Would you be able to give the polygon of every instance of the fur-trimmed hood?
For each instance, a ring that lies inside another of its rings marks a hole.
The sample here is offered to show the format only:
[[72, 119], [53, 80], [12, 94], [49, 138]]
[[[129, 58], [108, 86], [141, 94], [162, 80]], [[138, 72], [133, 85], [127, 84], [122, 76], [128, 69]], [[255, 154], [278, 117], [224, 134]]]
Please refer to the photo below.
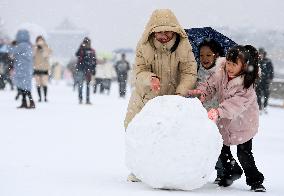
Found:
[[[225, 74], [227, 78], [228, 76], [228, 74], [227, 74], [225, 69], [226, 59], [225, 57], [220, 57], [216, 59], [216, 69], [215, 71], [220, 73], [218, 74]], [[234, 86], [243, 85], [244, 81], [244, 75], [239, 75], [241, 76], [237, 76], [237, 77], [232, 79], [228, 84], [230, 86]], [[221, 72], [225, 72], [226, 73], [221, 73]]]
[[147, 63], [152, 64], [154, 60], [154, 56], [157, 50], [161, 48], [166, 48], [169, 50], [168, 46], [172, 43], [167, 43], [157, 48], [157, 46], [154, 42], [154, 38], [152, 33], [156, 32], [165, 31], [172, 31], [176, 33], [176, 35], [173, 39], [178, 40], [178, 45], [175, 51], [176, 53], [176, 58], [181, 62], [187, 62], [192, 54], [192, 48], [189, 41], [186, 33], [182, 27], [181, 27], [172, 11], [168, 9], [158, 9], [153, 12], [150, 18], [148, 23], [145, 28], [144, 32], [137, 46], [136, 51], [141, 51]]

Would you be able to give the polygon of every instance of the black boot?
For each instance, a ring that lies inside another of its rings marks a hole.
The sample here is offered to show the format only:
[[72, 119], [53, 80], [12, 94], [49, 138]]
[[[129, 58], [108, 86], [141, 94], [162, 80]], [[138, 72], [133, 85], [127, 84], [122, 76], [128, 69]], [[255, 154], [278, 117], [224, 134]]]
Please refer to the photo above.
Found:
[[222, 180], [221, 179], [224, 175], [224, 168], [223, 166], [220, 158], [218, 158], [218, 160], [215, 166], [215, 168], [217, 172], [217, 176], [213, 183], [216, 184], [220, 184], [218, 183]]
[[217, 176], [213, 183], [215, 184], [219, 184], [222, 178], [222, 176], [218, 175]]
[[22, 100], [22, 104], [16, 108], [20, 109], [23, 108], [28, 108], [26, 99], [23, 98]]
[[236, 180], [240, 178], [243, 172], [242, 168], [240, 167], [232, 155], [229, 146], [223, 145], [219, 158], [221, 161], [223, 169], [223, 175], [221, 178], [221, 179], [218, 184], [220, 186], [226, 187], [232, 185], [232, 183]]
[[29, 99], [30, 104], [28, 108], [30, 109], [34, 109], [35, 107], [35, 103], [34, 102], [30, 91], [26, 91], [26, 93]]
[[257, 184], [259, 185], [255, 185], [251, 186], [251, 191], [258, 192], [266, 192], [266, 188], [261, 184]]
[[37, 86], [37, 90], [39, 98], [38, 102], [39, 101], [40, 103], [42, 99], [41, 94], [41, 87], [39, 86]]
[[35, 104], [33, 100], [30, 100], [30, 104], [28, 108], [31, 109], [35, 109]]
[[222, 176], [218, 184], [220, 186], [227, 187], [233, 184], [234, 181], [242, 177], [243, 172], [242, 168], [239, 166], [235, 159], [234, 159], [230, 161], [226, 167], [226, 169], [224, 171], [224, 176]]
[[43, 86], [44, 94], [44, 98], [45, 96], [44, 101], [47, 102], [47, 86]]

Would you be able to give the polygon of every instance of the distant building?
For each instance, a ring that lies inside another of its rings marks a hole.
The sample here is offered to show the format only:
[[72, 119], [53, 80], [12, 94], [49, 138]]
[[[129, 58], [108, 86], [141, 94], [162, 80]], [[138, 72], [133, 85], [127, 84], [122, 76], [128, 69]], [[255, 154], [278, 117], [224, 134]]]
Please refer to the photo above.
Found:
[[66, 19], [61, 23], [52, 31], [48, 32], [48, 43], [53, 52], [52, 56], [53, 60], [53, 62], [57, 61], [61, 63], [59, 64], [65, 65], [69, 62], [71, 58], [74, 58], [76, 52], [84, 37], [88, 36], [88, 32], [82, 29], [78, 28], [67, 19]]

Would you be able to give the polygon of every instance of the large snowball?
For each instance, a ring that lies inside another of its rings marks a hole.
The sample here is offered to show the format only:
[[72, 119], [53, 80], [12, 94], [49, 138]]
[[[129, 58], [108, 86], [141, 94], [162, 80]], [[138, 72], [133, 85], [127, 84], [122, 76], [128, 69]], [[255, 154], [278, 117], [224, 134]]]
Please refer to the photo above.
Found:
[[129, 125], [126, 134], [126, 165], [135, 175], [145, 183], [154, 188], [170, 189], [189, 190], [199, 188], [205, 184], [212, 173], [221, 150], [222, 144], [222, 140], [217, 127], [212, 121], [208, 119], [206, 111], [199, 100], [196, 98], [184, 98], [180, 96], [160, 96], [149, 101], [142, 110], [141, 112], [136, 115]]

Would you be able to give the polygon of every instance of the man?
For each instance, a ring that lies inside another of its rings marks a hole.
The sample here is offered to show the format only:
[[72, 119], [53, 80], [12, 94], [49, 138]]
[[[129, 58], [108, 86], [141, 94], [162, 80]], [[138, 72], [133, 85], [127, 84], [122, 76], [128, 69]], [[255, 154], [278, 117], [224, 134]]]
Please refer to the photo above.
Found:
[[[260, 78], [256, 87], [256, 91], [257, 95], [259, 108], [260, 110], [264, 110], [265, 114], [267, 112], [266, 107], [267, 107], [270, 93], [269, 88], [274, 75], [273, 65], [270, 59], [266, 57], [267, 53], [266, 52], [263, 48], [260, 48], [259, 51], [259, 58], [260, 58], [259, 62], [259, 66], [261, 70], [261, 74]], [[264, 99], [264, 101], [262, 101], [262, 96]]]
[[92, 76], [95, 72], [96, 66], [96, 55], [95, 50], [91, 48], [91, 40], [87, 37], [85, 37], [76, 54], [76, 55], [78, 59], [76, 69], [79, 80], [78, 81], [79, 85], [78, 89], [79, 93], [79, 104], [82, 104], [83, 95], [82, 97], [83, 82], [86, 81], [86, 104], [91, 104], [90, 99], [90, 83]]
[[[192, 89], [195, 85], [197, 77], [197, 65], [186, 33], [180, 25], [171, 10], [163, 9], [154, 11], [137, 46], [135, 63], [134, 68], [134, 74], [135, 86], [130, 99], [124, 123], [126, 130], [128, 125], [137, 113], [139, 113], [146, 103], [157, 96], [168, 95], [175, 95], [188, 96], [188, 90]], [[133, 173], [128, 176], [128, 181], [134, 182], [139, 181]]]
[[130, 69], [129, 63], [126, 59], [126, 57], [124, 53], [121, 56], [121, 60], [116, 63], [115, 65], [115, 69], [117, 74], [117, 78], [119, 85], [119, 93], [120, 97], [125, 97], [126, 92], [127, 80], [128, 76], [128, 72]]

